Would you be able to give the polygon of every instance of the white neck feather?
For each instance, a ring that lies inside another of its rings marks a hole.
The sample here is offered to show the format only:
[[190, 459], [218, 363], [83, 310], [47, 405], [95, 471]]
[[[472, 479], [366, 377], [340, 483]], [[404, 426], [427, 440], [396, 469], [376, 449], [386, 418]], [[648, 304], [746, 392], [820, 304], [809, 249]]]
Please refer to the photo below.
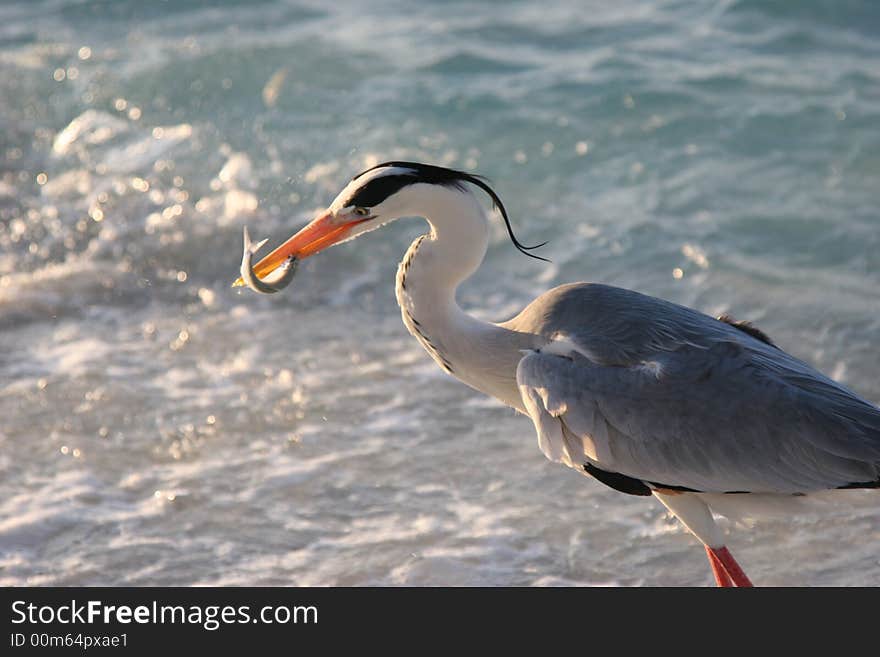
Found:
[[522, 410], [522, 401], [515, 382], [516, 366], [522, 356], [519, 350], [531, 346], [530, 337], [475, 318], [462, 311], [456, 300], [457, 287], [478, 269], [485, 255], [489, 239], [488, 220], [482, 207], [471, 193], [433, 185], [415, 185], [401, 193], [401, 202], [410, 207], [399, 214], [424, 216], [432, 230], [412, 243], [398, 269], [396, 291], [404, 322], [409, 330], [443, 369], [470, 386]]

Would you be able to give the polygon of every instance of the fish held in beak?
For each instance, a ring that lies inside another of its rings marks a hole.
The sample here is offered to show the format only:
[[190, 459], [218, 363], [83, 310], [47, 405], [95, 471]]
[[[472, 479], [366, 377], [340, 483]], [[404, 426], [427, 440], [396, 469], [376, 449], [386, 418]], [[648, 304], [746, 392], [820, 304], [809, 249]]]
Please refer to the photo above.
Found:
[[253, 268], [252, 261], [253, 256], [269, 241], [265, 239], [255, 243], [251, 241], [247, 227], [244, 227], [243, 234], [244, 242], [243, 255], [240, 268], [241, 280], [247, 287], [261, 294], [274, 294], [286, 288], [293, 279], [298, 265], [298, 258], [292, 254], [284, 262], [263, 278], [259, 278]]

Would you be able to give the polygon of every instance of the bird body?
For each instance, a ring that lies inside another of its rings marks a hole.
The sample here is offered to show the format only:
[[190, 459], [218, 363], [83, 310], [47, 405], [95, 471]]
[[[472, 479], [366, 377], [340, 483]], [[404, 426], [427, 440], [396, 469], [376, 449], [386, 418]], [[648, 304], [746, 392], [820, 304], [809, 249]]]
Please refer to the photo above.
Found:
[[576, 435], [591, 435], [596, 446], [595, 463], [664, 488], [726, 493], [750, 492], [792, 494], [858, 485], [877, 485], [880, 474], [880, 410], [782, 350], [734, 326], [688, 308], [628, 290], [603, 285], [579, 284], [556, 287], [504, 325], [545, 335], [564, 335], [565, 343], [550, 353], [537, 352], [524, 358], [518, 366], [518, 383], [534, 404], [536, 394], [542, 406]]
[[629, 290], [601, 284], [579, 283], [562, 285], [540, 295], [512, 319], [496, 324], [474, 318], [459, 307], [455, 291], [482, 264], [489, 242], [488, 216], [467, 185], [476, 185], [489, 193], [501, 212], [516, 247], [527, 252], [513, 234], [504, 205], [482, 179], [467, 173], [417, 163], [391, 162], [358, 174], [323, 214], [256, 266], [256, 274], [268, 274], [290, 256], [302, 258], [402, 216], [424, 216], [431, 231], [413, 241], [397, 271], [396, 294], [405, 326], [448, 374], [532, 418], [541, 451], [552, 461], [561, 462], [624, 493], [655, 496], [705, 544], [718, 585], [751, 584], [728, 551], [712, 512], [742, 518], [767, 507], [769, 502], [796, 500], [807, 494], [830, 489], [880, 487], [880, 409], [776, 346], [759, 329], [725, 318], [716, 319], [695, 310]]

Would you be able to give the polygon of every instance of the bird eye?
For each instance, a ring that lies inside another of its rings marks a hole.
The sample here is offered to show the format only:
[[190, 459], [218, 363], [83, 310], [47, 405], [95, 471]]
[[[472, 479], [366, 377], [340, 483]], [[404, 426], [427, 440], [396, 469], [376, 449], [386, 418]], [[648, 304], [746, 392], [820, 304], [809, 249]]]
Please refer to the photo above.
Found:
[[353, 210], [357, 215], [364, 216], [368, 216], [370, 212], [371, 211], [367, 208], [363, 207], [357, 207]]

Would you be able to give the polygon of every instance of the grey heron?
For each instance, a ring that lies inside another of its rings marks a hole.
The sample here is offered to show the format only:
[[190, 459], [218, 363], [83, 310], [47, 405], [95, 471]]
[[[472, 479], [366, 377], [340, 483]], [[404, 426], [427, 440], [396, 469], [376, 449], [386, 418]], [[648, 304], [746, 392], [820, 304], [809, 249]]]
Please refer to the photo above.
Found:
[[327, 209], [250, 270], [250, 254], [246, 249], [247, 279], [279, 276], [276, 270], [402, 217], [423, 216], [431, 229], [412, 243], [398, 268], [395, 291], [405, 326], [446, 373], [532, 418], [543, 454], [625, 494], [654, 496], [703, 543], [718, 586], [751, 586], [749, 579], [728, 550], [714, 514], [737, 518], [822, 490], [880, 487], [880, 409], [778, 347], [760, 330], [725, 316], [718, 318], [661, 299], [602, 284], [580, 283], [562, 285], [540, 295], [513, 318], [501, 323], [483, 322], [459, 308], [455, 290], [482, 265], [489, 241], [489, 216], [473, 191], [486, 191], [503, 219], [515, 247], [530, 256], [530, 249], [516, 239], [504, 204], [482, 176], [415, 162], [391, 161], [374, 166], [354, 177]]

